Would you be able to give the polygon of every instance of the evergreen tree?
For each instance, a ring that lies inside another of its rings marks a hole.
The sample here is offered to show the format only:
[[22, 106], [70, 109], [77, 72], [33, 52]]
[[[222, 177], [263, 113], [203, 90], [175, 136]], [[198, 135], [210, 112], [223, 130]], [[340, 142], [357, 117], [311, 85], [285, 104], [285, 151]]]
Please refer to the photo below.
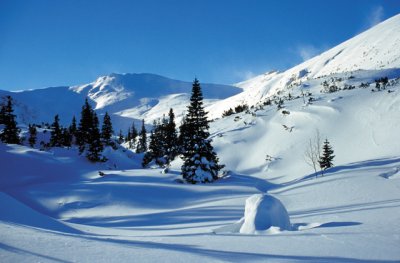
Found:
[[131, 149], [133, 149], [135, 145], [136, 139], [138, 135], [138, 132], [137, 131], [134, 123], [132, 123], [132, 127], [128, 130], [128, 138], [127, 140], [129, 145], [127, 146]]
[[71, 125], [70, 125], [68, 130], [71, 137], [71, 145], [74, 141], [74, 137], [76, 137], [77, 130], [76, 119], [74, 115], [72, 119]]
[[122, 130], [120, 130], [118, 138], [118, 143], [121, 144], [124, 142], [124, 137], [122, 133]]
[[147, 151], [147, 136], [146, 134], [147, 132], [145, 128], [144, 119], [142, 121], [142, 127], [139, 136], [139, 140], [138, 140], [136, 152], [139, 153], [143, 153]]
[[88, 102], [87, 98], [81, 112], [81, 117], [76, 135], [76, 142], [79, 147], [79, 151], [81, 154], [86, 150], [86, 156], [91, 162], [103, 161], [106, 159], [101, 156], [101, 152], [103, 151], [103, 147], [99, 125], [98, 117]]
[[208, 130], [209, 128], [209, 122], [207, 119], [207, 114], [204, 109], [203, 102], [203, 97], [199, 81], [195, 79], [193, 84], [191, 97], [185, 121], [185, 137], [191, 136], [185, 144], [182, 158], [185, 162], [182, 166], [182, 176], [187, 182], [194, 183], [200, 183], [211, 182], [218, 179], [218, 171], [224, 167], [218, 164], [218, 158], [212, 147], [210, 138], [208, 140], [209, 134]]
[[101, 136], [99, 128], [99, 122], [97, 116], [95, 112], [93, 112], [92, 125], [88, 143], [89, 144], [86, 156], [90, 161], [95, 162], [101, 161], [104, 159], [102, 158], [101, 157], [101, 153], [103, 150], [103, 146], [101, 140]]
[[81, 118], [79, 124], [78, 129], [76, 133], [76, 143], [79, 147], [79, 152], [82, 154], [86, 147], [87, 149], [87, 143], [88, 145], [91, 134], [90, 134], [93, 128], [93, 110], [89, 103], [88, 104], [88, 99], [86, 98], [84, 106], [82, 108], [81, 114]]
[[322, 155], [320, 158], [319, 163], [321, 170], [323, 170], [323, 171], [329, 168], [333, 167], [333, 162], [332, 162], [335, 156], [336, 155], [333, 155], [334, 152], [328, 140], [326, 139], [323, 146], [323, 150]]
[[146, 167], [156, 158], [154, 150], [155, 152], [157, 148], [156, 144], [157, 142], [156, 140], [154, 131], [152, 129], [150, 136], [150, 140], [149, 149], [145, 154], [143, 158], [142, 165], [144, 167]]
[[34, 125], [29, 124], [28, 129], [29, 133], [29, 137], [28, 139], [29, 145], [33, 148], [35, 146], [37, 138], [37, 133], [36, 126]]
[[111, 124], [111, 119], [107, 112], [106, 112], [104, 116], [102, 128], [101, 136], [105, 144], [111, 146], [112, 144], [112, 140], [111, 140], [113, 132], [112, 123]]
[[5, 118], [6, 114], [5, 109], [6, 109], [5, 105], [1, 104], [0, 103], [1, 108], [0, 106], [0, 125], [5, 124], [6, 116]]
[[55, 117], [51, 127], [52, 130], [51, 131], [50, 146], [55, 147], [60, 147], [62, 144], [63, 139], [62, 138], [62, 128], [60, 127], [59, 120], [59, 116], [58, 113]]
[[73, 139], [73, 135], [71, 133], [69, 128], [63, 128], [62, 131], [62, 140], [61, 142], [63, 146], [67, 147], [71, 147]]
[[181, 122], [181, 124], [179, 128], [178, 145], [178, 154], [182, 154], [184, 153], [186, 148], [187, 148], [187, 144], [189, 141], [191, 137], [186, 120], [186, 117], [184, 116]]
[[11, 96], [7, 96], [7, 100], [5, 104], [0, 108], [2, 123], [4, 125], [4, 129], [2, 130], [0, 134], [0, 138], [4, 143], [15, 144], [19, 144], [20, 142], [19, 134], [20, 130], [17, 126], [16, 117], [13, 113], [14, 112], [13, 107], [13, 102]]
[[179, 151], [178, 146], [178, 138], [176, 128], [175, 120], [175, 116], [172, 107], [169, 112], [169, 117], [168, 122], [165, 128], [165, 154], [167, 159], [167, 163], [170, 163], [177, 156]]

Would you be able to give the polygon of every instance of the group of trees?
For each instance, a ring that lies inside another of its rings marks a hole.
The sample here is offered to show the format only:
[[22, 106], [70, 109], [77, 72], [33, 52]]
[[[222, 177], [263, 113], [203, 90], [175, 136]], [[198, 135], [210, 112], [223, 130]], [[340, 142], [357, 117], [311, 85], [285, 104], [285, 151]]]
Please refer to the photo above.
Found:
[[203, 97], [199, 81], [196, 78], [193, 83], [190, 104], [179, 128], [179, 137], [176, 131], [175, 116], [171, 108], [167, 118], [165, 117], [160, 121], [154, 123], [154, 128], [150, 136], [150, 143], [148, 152], [144, 155], [143, 166], [147, 166], [153, 162], [158, 165], [163, 166], [170, 163], [177, 155], [181, 155], [181, 157], [184, 162], [181, 168], [183, 179], [190, 183], [203, 183], [212, 182], [218, 179], [218, 173], [225, 166], [219, 164], [219, 160], [212, 146], [209, 131], [209, 121], [207, 117], [207, 113], [204, 109], [203, 101]]
[[168, 165], [179, 153], [178, 137], [177, 134], [175, 121], [175, 117], [172, 107], [169, 112], [168, 119], [164, 116], [161, 121], [154, 121], [153, 125], [153, 129], [150, 135], [150, 142], [148, 150], [144, 156], [142, 164], [146, 168], [150, 163], [155, 162], [156, 165], [163, 166]]
[[0, 140], [5, 143], [14, 144], [19, 144], [20, 142], [19, 134], [20, 130], [17, 126], [16, 116], [13, 109], [13, 104], [11, 96], [7, 96], [4, 105], [1, 106], [0, 111], [0, 125], [4, 125], [4, 127], [0, 132]]
[[[116, 142], [113, 138], [113, 129], [111, 119], [106, 111], [100, 130], [97, 114], [86, 99], [81, 111], [81, 116], [78, 126], [74, 116], [70, 127], [63, 127], [60, 123], [59, 115], [55, 115], [54, 120], [50, 127], [50, 139], [45, 147], [70, 147], [76, 144], [80, 154], [84, 154], [91, 162], [106, 161], [102, 153], [105, 146], [115, 147], [117, 142], [121, 143], [128, 142], [128, 147], [132, 149], [136, 146], [136, 153], [144, 153], [143, 166], [147, 167], [152, 163], [162, 166], [167, 165], [180, 154], [184, 162], [181, 168], [183, 178], [190, 183], [200, 183], [211, 182], [218, 179], [218, 173], [224, 166], [219, 164], [219, 160], [211, 144], [209, 137], [209, 121], [203, 105], [203, 97], [199, 81], [195, 79], [187, 112], [179, 129], [180, 133], [178, 137], [173, 109], [169, 111], [168, 118], [164, 117], [159, 121], [154, 122], [154, 127], [150, 134], [150, 142], [148, 146], [147, 133], [144, 120], [142, 120], [142, 126], [139, 134], [133, 124], [129, 129], [125, 138], [121, 130]], [[1, 127], [0, 138], [4, 143], [18, 144], [22, 142], [19, 136], [20, 131], [17, 126], [16, 117], [13, 113], [13, 99], [9, 96], [0, 110], [0, 123]], [[38, 126], [33, 124], [28, 127], [29, 136], [28, 142], [31, 147], [35, 147], [37, 139], [37, 130]]]

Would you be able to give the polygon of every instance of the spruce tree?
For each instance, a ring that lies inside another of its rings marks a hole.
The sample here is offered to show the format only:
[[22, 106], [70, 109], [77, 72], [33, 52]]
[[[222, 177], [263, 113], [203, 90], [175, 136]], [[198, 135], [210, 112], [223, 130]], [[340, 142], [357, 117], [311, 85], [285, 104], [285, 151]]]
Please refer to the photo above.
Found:
[[171, 108], [168, 115], [169, 117], [168, 122], [165, 128], [165, 154], [167, 159], [167, 163], [170, 163], [178, 154], [178, 138], [176, 128], [175, 120], [175, 116], [172, 108]]
[[35, 146], [37, 139], [37, 133], [36, 126], [34, 125], [29, 124], [28, 128], [29, 134], [28, 142], [31, 147], [33, 148]]
[[185, 120], [185, 136], [188, 141], [184, 143], [183, 157], [184, 163], [181, 169], [183, 178], [190, 183], [202, 183], [211, 182], [218, 179], [218, 171], [224, 167], [218, 164], [218, 158], [212, 147], [210, 138], [208, 140], [209, 134], [208, 130], [209, 128], [209, 122], [207, 119], [207, 114], [204, 109], [203, 102], [203, 97], [199, 81], [196, 78], [193, 83], [192, 92], [188, 109]]
[[150, 142], [148, 151], [145, 154], [142, 161], [142, 166], [145, 167], [146, 167], [156, 158], [155, 153], [155, 152], [157, 148], [157, 142], [155, 136], [154, 130], [152, 130], [150, 134]]
[[123, 130], [120, 130], [118, 138], [118, 143], [121, 144], [124, 142], [124, 137], [122, 131]]
[[322, 155], [320, 158], [319, 163], [321, 170], [325, 171], [327, 169], [333, 167], [333, 160], [335, 156], [336, 155], [333, 155], [334, 152], [328, 140], [326, 139], [323, 146], [323, 150]]
[[178, 153], [182, 155], [187, 147], [187, 143], [191, 137], [186, 120], [186, 117], [184, 116], [181, 122], [181, 124], [179, 128], [178, 145]]
[[134, 123], [132, 123], [132, 127], [128, 130], [128, 136], [127, 140], [129, 145], [127, 146], [131, 149], [133, 149], [135, 146], [136, 139], [138, 135], [138, 133], [137, 131]]
[[73, 116], [71, 124], [68, 129], [68, 131], [71, 137], [71, 144], [75, 143], [74, 141], [74, 137], [76, 142], [77, 127], [76, 123], [76, 119], [75, 116]]
[[138, 140], [136, 152], [139, 153], [143, 153], [147, 151], [147, 136], [146, 134], [147, 132], [145, 128], [144, 119], [142, 121], [142, 126], [141, 130], [139, 134], [139, 140]]
[[55, 115], [54, 121], [51, 126], [51, 131], [50, 146], [55, 147], [60, 147], [62, 144], [63, 139], [62, 138], [62, 128], [60, 127], [59, 120], [59, 114]]
[[112, 126], [111, 119], [107, 112], [106, 112], [103, 119], [103, 122], [101, 136], [105, 144], [111, 146], [112, 144], [112, 142], [111, 137], [112, 139], [113, 130]]
[[73, 139], [73, 135], [72, 134], [68, 128], [63, 128], [62, 131], [62, 138], [61, 142], [63, 146], [67, 147], [71, 147]]
[[95, 162], [101, 161], [104, 159], [102, 158], [101, 157], [101, 153], [103, 150], [103, 146], [101, 140], [101, 136], [99, 128], [99, 122], [97, 116], [95, 112], [93, 112], [92, 125], [88, 143], [89, 144], [86, 156], [90, 161]]
[[1, 108], [0, 106], [0, 125], [5, 124], [6, 117], [4, 116], [6, 116], [5, 109], [6, 108], [5, 105], [1, 104], [0, 103]]
[[93, 110], [89, 103], [87, 98], [86, 98], [84, 106], [82, 106], [81, 117], [76, 135], [76, 143], [79, 147], [79, 152], [82, 154], [87, 146], [89, 142], [90, 134], [93, 128]]
[[19, 134], [20, 130], [17, 126], [16, 117], [13, 113], [14, 112], [13, 107], [13, 103], [12, 98], [11, 96], [7, 96], [7, 100], [5, 104], [0, 108], [2, 123], [4, 125], [4, 129], [0, 132], [0, 138], [4, 143], [15, 144], [19, 144], [20, 142]]

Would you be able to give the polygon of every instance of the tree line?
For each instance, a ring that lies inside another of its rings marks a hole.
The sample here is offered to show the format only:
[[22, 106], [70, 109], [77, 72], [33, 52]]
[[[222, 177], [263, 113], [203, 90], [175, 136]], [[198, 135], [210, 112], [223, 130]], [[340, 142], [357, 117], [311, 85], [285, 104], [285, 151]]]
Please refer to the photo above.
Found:
[[[68, 147], [76, 146], [80, 154], [85, 156], [92, 162], [103, 162], [107, 160], [102, 154], [104, 148], [108, 146], [117, 149], [119, 144], [127, 144], [128, 148], [135, 149], [136, 153], [143, 154], [142, 166], [147, 167], [154, 165], [161, 167], [167, 167], [178, 155], [185, 161], [181, 168], [181, 173], [184, 180], [190, 183], [201, 183], [212, 182], [218, 179], [218, 173], [224, 166], [219, 164], [219, 160], [212, 146], [209, 131], [209, 122], [203, 103], [203, 97], [199, 81], [194, 79], [190, 101], [187, 111], [179, 128], [179, 134], [176, 127], [175, 116], [172, 107], [169, 111], [168, 117], [164, 116], [159, 120], [154, 121], [149, 139], [144, 118], [142, 121], [141, 129], [138, 133], [134, 124], [129, 128], [125, 137], [121, 130], [115, 137], [110, 115], [106, 112], [103, 118], [101, 128], [97, 114], [86, 99], [81, 111], [79, 124], [74, 116], [71, 123], [68, 127], [63, 127], [60, 123], [59, 114], [55, 115], [53, 123], [49, 125], [50, 133], [50, 139], [48, 143], [41, 142], [41, 147], [45, 148], [56, 147]], [[8, 95], [0, 110], [0, 140], [5, 143], [12, 144], [22, 144], [20, 134], [13, 108], [13, 99]], [[29, 124], [28, 129], [28, 144], [34, 148], [37, 143], [37, 129], [39, 125]]]

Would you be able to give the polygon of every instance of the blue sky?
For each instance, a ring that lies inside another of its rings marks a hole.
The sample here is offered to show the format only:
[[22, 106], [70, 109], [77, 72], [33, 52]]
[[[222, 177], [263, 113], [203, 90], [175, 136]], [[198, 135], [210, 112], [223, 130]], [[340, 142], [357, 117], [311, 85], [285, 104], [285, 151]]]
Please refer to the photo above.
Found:
[[230, 84], [273, 69], [284, 70], [320, 52], [336, 45], [367, 29], [373, 25], [400, 12], [400, 0], [323, 0], [270, 0], [148, 0], [144, 1], [60, 0], [0, 0], [0, 89], [15, 90], [88, 83], [100, 76], [114, 72], [121, 73], [154, 73], [177, 79], [191, 81], [196, 76], [203, 82], [210, 82]]

